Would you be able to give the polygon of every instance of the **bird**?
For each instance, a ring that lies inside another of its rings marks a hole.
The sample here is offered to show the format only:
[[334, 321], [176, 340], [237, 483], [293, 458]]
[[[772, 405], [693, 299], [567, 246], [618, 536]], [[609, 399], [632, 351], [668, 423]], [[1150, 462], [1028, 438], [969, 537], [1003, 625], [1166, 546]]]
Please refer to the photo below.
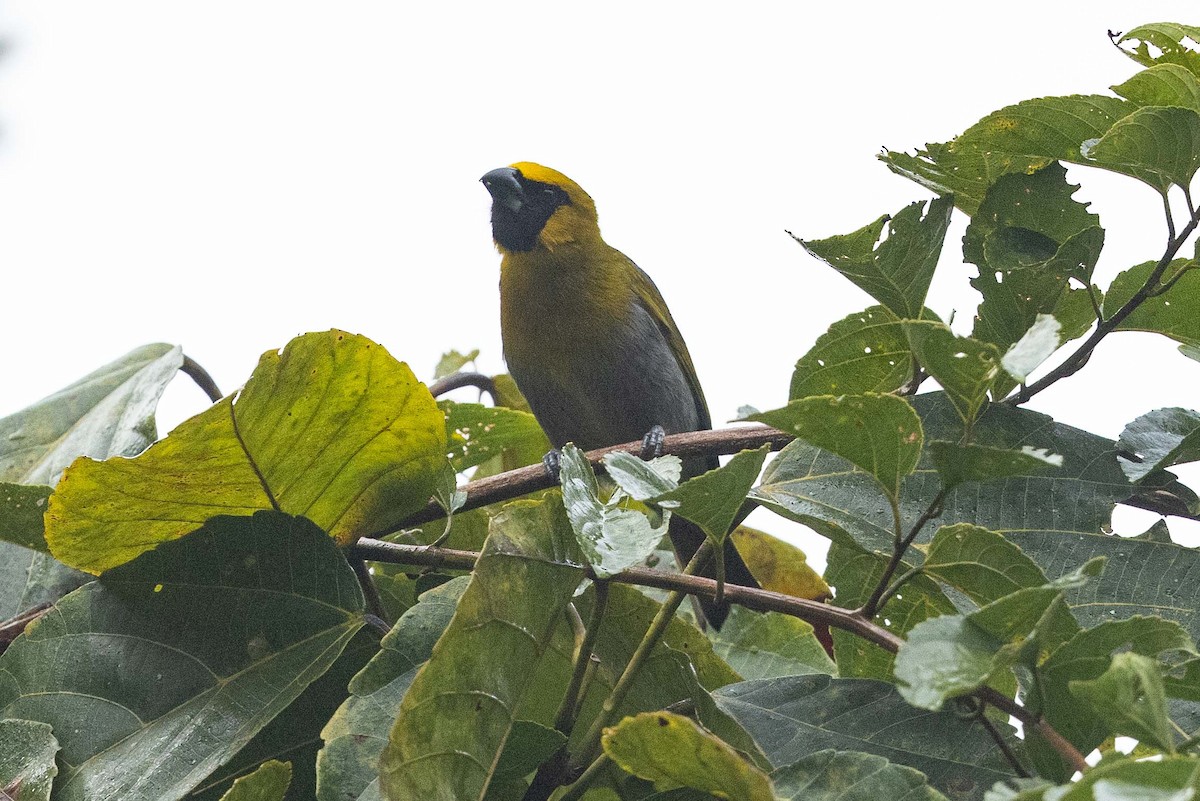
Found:
[[[492, 198], [491, 223], [494, 242], [501, 255], [500, 280], [502, 350], [508, 369], [540, 425], [556, 449], [571, 441], [583, 451], [618, 444], [661, 435], [712, 428], [709, 411], [687, 346], [659, 290], [643, 269], [602, 239], [594, 200], [577, 183], [554, 169], [531, 162], [520, 162], [488, 172], [480, 179]], [[679, 562], [686, 565], [705, 539], [701, 528], [675, 514], [668, 531]], [[729, 537], [724, 548], [725, 580], [737, 584], [759, 586]], [[682, 476], [685, 480], [719, 466], [713, 455], [684, 459]], [[700, 604], [707, 623], [719, 629], [729, 610], [728, 604], [708, 601]]]

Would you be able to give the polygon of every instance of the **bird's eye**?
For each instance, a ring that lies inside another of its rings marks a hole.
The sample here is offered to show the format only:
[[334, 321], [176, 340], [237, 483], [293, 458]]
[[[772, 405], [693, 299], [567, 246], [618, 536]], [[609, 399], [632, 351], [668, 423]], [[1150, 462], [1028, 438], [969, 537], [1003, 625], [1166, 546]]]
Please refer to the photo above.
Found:
[[548, 187], [543, 190], [547, 196], [554, 196], [556, 193], [556, 189], [553, 187]]

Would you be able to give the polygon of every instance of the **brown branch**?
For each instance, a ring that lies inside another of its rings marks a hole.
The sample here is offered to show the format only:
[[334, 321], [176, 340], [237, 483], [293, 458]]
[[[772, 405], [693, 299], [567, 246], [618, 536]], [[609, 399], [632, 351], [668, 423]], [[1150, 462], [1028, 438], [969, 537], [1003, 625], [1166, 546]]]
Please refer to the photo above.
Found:
[[180, 370], [191, 378], [206, 394], [210, 401], [215, 402], [221, 400], [223, 394], [212, 377], [202, 366], [191, 358], [185, 355]]
[[440, 379], [429, 385], [429, 391], [435, 398], [453, 390], [469, 386], [475, 387], [491, 396], [493, 403], [497, 403], [497, 390], [492, 377], [476, 372], [456, 372]]
[[[905, 641], [887, 629], [875, 624], [855, 611], [763, 589], [726, 584], [724, 588], [724, 600], [759, 611], [773, 611], [793, 616], [815, 625], [822, 624], [852, 633], [892, 653], [896, 653]], [[350, 549], [350, 557], [393, 563], [467, 570], [472, 569], [480, 554], [475, 552], [382, 542], [363, 539]], [[983, 687], [972, 693], [981, 700], [1020, 720], [1029, 729], [1037, 730], [1074, 770], [1085, 770], [1087, 765], [1079, 751], [1042, 719], [1008, 697], [989, 687]], [[717, 583], [714, 579], [642, 568], [630, 568], [611, 577], [609, 581], [685, 593], [711, 599], [716, 597]], [[589, 568], [588, 577], [596, 578]]]
[[[793, 440], [793, 436], [773, 428], [761, 425], [750, 425], [718, 430], [710, 430], [668, 435], [663, 442], [662, 453], [676, 455], [684, 458], [698, 455], [731, 454], [768, 443], [776, 450]], [[540, 463], [468, 483], [460, 488], [467, 493], [467, 501], [457, 512], [464, 512], [554, 486], [556, 482]], [[368, 537], [373, 539], [446, 517], [445, 511], [437, 502], [431, 501], [426, 507], [397, 525], [381, 531], [371, 533]], [[605, 454], [615, 451], [622, 451], [638, 455], [642, 452], [643, 443], [639, 441], [589, 451], [584, 455], [596, 466]]]

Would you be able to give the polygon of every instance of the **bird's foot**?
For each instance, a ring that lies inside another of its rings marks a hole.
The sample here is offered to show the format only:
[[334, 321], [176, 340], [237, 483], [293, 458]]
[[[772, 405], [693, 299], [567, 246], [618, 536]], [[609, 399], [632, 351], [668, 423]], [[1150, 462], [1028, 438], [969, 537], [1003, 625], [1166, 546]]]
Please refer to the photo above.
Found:
[[552, 480], [556, 483], [560, 482], [561, 462], [561, 451], [556, 448], [549, 451], [543, 456], [542, 461], [543, 466], [546, 472]]
[[645, 461], [649, 461], [662, 455], [663, 446], [665, 438], [665, 431], [661, 425], [655, 425], [643, 436], [640, 458]]

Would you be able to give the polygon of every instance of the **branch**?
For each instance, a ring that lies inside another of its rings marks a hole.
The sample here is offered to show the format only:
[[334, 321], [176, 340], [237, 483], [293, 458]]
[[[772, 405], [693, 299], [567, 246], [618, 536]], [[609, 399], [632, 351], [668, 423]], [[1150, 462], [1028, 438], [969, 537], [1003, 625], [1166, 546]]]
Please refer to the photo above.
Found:
[[475, 387], [491, 396], [493, 403], [497, 403], [497, 390], [492, 377], [476, 372], [457, 372], [436, 381], [429, 386], [429, 391], [435, 398], [453, 390], [469, 386]]
[[[905, 641], [887, 629], [875, 624], [857, 612], [823, 603], [762, 589], [726, 584], [724, 588], [724, 600], [758, 611], [773, 611], [793, 616], [815, 625], [821, 624], [849, 632], [892, 653], [896, 653]], [[476, 552], [390, 543], [364, 539], [350, 548], [349, 557], [384, 562], [466, 570], [472, 569], [480, 554]], [[1018, 719], [1030, 730], [1037, 730], [1074, 770], [1085, 770], [1087, 766], [1077, 749], [1043, 720], [998, 691], [985, 686], [972, 693], [979, 699]], [[685, 593], [711, 599], [716, 597], [717, 581], [707, 578], [642, 568], [631, 568], [611, 577], [609, 581]], [[596, 579], [590, 567], [586, 575]]]
[[[718, 430], [709, 430], [669, 435], [663, 440], [662, 453], [677, 455], [684, 458], [698, 455], [731, 454], [768, 443], [777, 450], [795, 438], [770, 426], [752, 425]], [[467, 495], [467, 501], [457, 512], [464, 512], [554, 486], [558, 484], [540, 463], [510, 471], [494, 476], [469, 482], [461, 488]], [[368, 538], [375, 539], [445, 517], [445, 510], [436, 502], [430, 502], [425, 508], [396, 525], [381, 531], [369, 533]], [[643, 443], [639, 441], [589, 451], [585, 455], [594, 466], [599, 465], [600, 459], [609, 452], [622, 451], [637, 455], [642, 452]]]
[[198, 363], [191, 358], [185, 355], [180, 370], [191, 378], [206, 394], [209, 399], [214, 403], [222, 399], [223, 394], [209, 373]]
[[1170, 234], [1166, 250], [1144, 285], [1130, 299], [1108, 318], [1098, 321], [1097, 327], [1078, 349], [1056, 368], [1036, 382], [1023, 387], [1017, 392], [1007, 398], [1003, 402], [1015, 406], [1026, 402], [1034, 396], [1058, 381], [1076, 373], [1087, 363], [1098, 344], [1155, 292], [1164, 273], [1183, 245], [1200, 223], [1200, 215], [1193, 209], [1187, 224], [1175, 237], [1173, 219], [1168, 211], [1167, 219]]
[[889, 584], [908, 548], [928, 522], [941, 514], [943, 501], [947, 490], [943, 487], [933, 499], [905, 537], [900, 537], [898, 519], [896, 529], [897, 537], [890, 560], [868, 602], [858, 611], [868, 620], [873, 619], [882, 603], [890, 596], [888, 592]]

